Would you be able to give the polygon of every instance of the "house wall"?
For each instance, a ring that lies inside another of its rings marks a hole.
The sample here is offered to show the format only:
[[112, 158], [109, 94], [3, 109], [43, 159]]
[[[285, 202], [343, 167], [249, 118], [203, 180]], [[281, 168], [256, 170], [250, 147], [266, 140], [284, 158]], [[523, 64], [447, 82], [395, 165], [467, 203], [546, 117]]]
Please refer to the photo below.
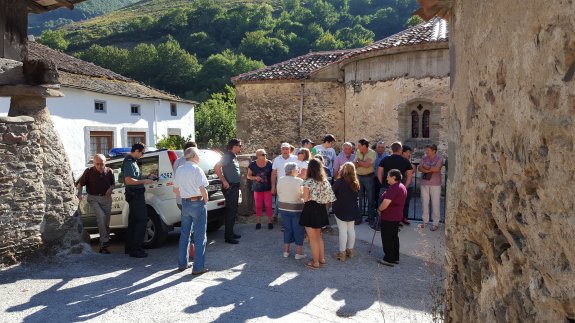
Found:
[[450, 322], [573, 322], [575, 318], [575, 249], [572, 244], [575, 237], [575, 133], [573, 126], [575, 119], [575, 2], [526, 0], [492, 1], [454, 0], [451, 24], [451, 45], [454, 55], [453, 101], [450, 105], [449, 133], [450, 169], [446, 214], [448, 306]]
[[[89, 131], [113, 131], [113, 147], [127, 147], [127, 131], [146, 132], [146, 144], [153, 147], [158, 139], [169, 133], [175, 133], [179, 129], [182, 136], [194, 135], [194, 110], [193, 105], [182, 103], [177, 103], [177, 116], [171, 116], [170, 102], [161, 100], [157, 101], [102, 94], [89, 91], [63, 87], [62, 91], [66, 96], [62, 98], [47, 98], [47, 104], [55, 127], [60, 137], [70, 161], [71, 167], [75, 175], [82, 171], [91, 157], [89, 150]], [[9, 98], [0, 98], [0, 115], [6, 115], [9, 109], [10, 102]], [[94, 112], [94, 100], [101, 100], [106, 102], [106, 113]], [[140, 116], [131, 115], [131, 104], [140, 104]]]
[[[274, 154], [278, 154], [280, 143], [286, 141], [297, 147], [302, 138], [310, 138], [318, 143], [326, 133], [331, 133], [339, 139], [343, 138], [344, 106], [344, 90], [340, 83], [334, 82], [264, 82], [260, 83], [246, 83], [236, 84], [237, 122], [238, 137], [244, 141], [243, 153], [252, 153], [259, 148], [263, 148]], [[300, 128], [300, 107], [303, 102], [302, 124]]]

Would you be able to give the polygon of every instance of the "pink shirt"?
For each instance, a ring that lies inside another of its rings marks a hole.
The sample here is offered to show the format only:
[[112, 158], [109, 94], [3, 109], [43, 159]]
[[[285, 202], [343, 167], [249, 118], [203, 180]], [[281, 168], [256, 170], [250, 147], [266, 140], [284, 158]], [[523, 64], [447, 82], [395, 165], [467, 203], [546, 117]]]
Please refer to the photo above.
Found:
[[[442, 162], [442, 157], [438, 154], [437, 153], [433, 160], [429, 159], [428, 155], [423, 156], [422, 161], [421, 159], [421, 164], [428, 168], [433, 167], [439, 166], [441, 168], [443, 161]], [[428, 180], [422, 179], [422, 181], [421, 185], [432, 186], [441, 186], [441, 172], [434, 172], [436, 173], [432, 173], [432, 177]]]

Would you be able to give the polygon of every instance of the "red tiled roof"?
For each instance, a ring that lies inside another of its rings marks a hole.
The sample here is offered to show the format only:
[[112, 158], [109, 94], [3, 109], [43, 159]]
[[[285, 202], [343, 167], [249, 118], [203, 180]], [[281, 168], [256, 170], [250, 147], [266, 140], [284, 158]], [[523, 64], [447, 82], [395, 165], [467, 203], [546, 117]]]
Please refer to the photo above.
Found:
[[311, 73], [338, 60], [351, 51], [347, 50], [337, 50], [339, 51], [319, 52], [311, 53], [304, 55], [257, 70], [245, 73], [232, 78], [233, 82], [267, 81], [268, 80], [300, 80], [307, 79]]
[[433, 43], [448, 42], [448, 25], [447, 21], [437, 17], [436, 17], [428, 21], [405, 30], [381, 40], [377, 41], [370, 45], [352, 51], [340, 60], [341, 61], [363, 54], [379, 50], [409, 46]]

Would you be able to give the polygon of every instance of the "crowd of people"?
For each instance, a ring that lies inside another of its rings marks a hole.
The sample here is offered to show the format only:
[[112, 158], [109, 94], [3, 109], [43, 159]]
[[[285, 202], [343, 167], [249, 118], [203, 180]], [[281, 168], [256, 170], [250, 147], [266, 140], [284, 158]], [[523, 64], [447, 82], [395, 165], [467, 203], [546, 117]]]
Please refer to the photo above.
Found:
[[[411, 162], [411, 148], [398, 142], [391, 144], [391, 155], [386, 154], [384, 141], [379, 141], [371, 147], [368, 139], [359, 139], [357, 149], [354, 143], [344, 142], [338, 156], [333, 146], [337, 139], [329, 133], [318, 146], [308, 139], [302, 140], [300, 149], [284, 142], [280, 144], [281, 153], [271, 161], [264, 149], [257, 149], [255, 159], [248, 165], [247, 178], [251, 182], [255, 206], [256, 230], [261, 230], [261, 218], [265, 209], [268, 230], [274, 228], [274, 211], [278, 212], [282, 219], [284, 238], [283, 257], [290, 257], [291, 244], [295, 244], [295, 259], [305, 259], [303, 244], [307, 236], [311, 251], [311, 259], [305, 262], [306, 267], [316, 270], [326, 264], [326, 260], [322, 228], [329, 226], [330, 209], [334, 214], [339, 232], [339, 251], [333, 258], [343, 261], [354, 256], [355, 226], [362, 223], [364, 216], [373, 230], [380, 230], [384, 257], [378, 260], [382, 265], [393, 266], [399, 263], [399, 227], [410, 224], [408, 215], [410, 200], [413, 194], [415, 166]], [[201, 157], [195, 143], [189, 141], [184, 148], [184, 155], [174, 162], [174, 190], [182, 216], [177, 268], [181, 271], [193, 267], [192, 274], [199, 275], [209, 271], [205, 265], [208, 183], [206, 176], [198, 165]], [[145, 146], [138, 142], [124, 159], [120, 181], [125, 184], [125, 199], [130, 206], [125, 251], [131, 257], [142, 258], [148, 256], [142, 246], [147, 217], [143, 186], [151, 183], [156, 178], [143, 178], [136, 161], [143, 156]], [[87, 169], [78, 182], [79, 197], [84, 185], [87, 189], [89, 202], [96, 212], [100, 237], [100, 253], [108, 253], [111, 195], [115, 180], [111, 170], [105, 166], [105, 156], [95, 155], [93, 167]], [[224, 242], [237, 245], [241, 236], [234, 231], [240, 188], [240, 168], [237, 158], [242, 146], [241, 140], [233, 138], [228, 142], [227, 151], [216, 165], [214, 171], [221, 181], [226, 203]], [[438, 230], [441, 181], [442, 156], [437, 153], [437, 145], [425, 146], [425, 154], [417, 170], [422, 174], [421, 197], [423, 208], [421, 229], [429, 225], [430, 201], [432, 222], [430, 231]], [[188, 255], [192, 236], [195, 253], [192, 266]]]

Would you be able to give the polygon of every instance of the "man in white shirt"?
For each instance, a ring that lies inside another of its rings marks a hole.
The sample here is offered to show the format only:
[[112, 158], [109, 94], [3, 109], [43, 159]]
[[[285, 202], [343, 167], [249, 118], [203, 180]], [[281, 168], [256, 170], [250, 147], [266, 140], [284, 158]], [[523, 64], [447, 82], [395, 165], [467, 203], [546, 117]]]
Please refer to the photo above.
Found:
[[[174, 174], [175, 174], [178, 168], [186, 162], [186, 160], [185, 156], [182, 156], [175, 161], [173, 165]], [[196, 143], [192, 141], [188, 141], [184, 146], [184, 151], [189, 148], [193, 147], [197, 147]], [[182, 206], [181, 197], [182, 196], [176, 195], [176, 199], [177, 205], [180, 210], [182, 210]]]
[[189, 253], [190, 235], [193, 225], [194, 239], [194, 248], [195, 250], [192, 275], [200, 275], [208, 271], [205, 265], [205, 257], [207, 212], [206, 205], [208, 201], [208, 193], [206, 188], [209, 184], [203, 171], [198, 165], [200, 158], [199, 151], [196, 147], [192, 147], [185, 150], [184, 155], [186, 162], [177, 169], [174, 182], [174, 192], [181, 197], [182, 201], [181, 232], [179, 243], [178, 264], [178, 270], [182, 271], [189, 268]]
[[[277, 193], [276, 188], [277, 180], [285, 175], [285, 164], [289, 162], [297, 163], [297, 157], [293, 155], [290, 155], [290, 144], [286, 142], [281, 144], [281, 155], [278, 156], [273, 160], [271, 177], [272, 193], [274, 195]], [[277, 220], [277, 197], [274, 210], [274, 216]]]

